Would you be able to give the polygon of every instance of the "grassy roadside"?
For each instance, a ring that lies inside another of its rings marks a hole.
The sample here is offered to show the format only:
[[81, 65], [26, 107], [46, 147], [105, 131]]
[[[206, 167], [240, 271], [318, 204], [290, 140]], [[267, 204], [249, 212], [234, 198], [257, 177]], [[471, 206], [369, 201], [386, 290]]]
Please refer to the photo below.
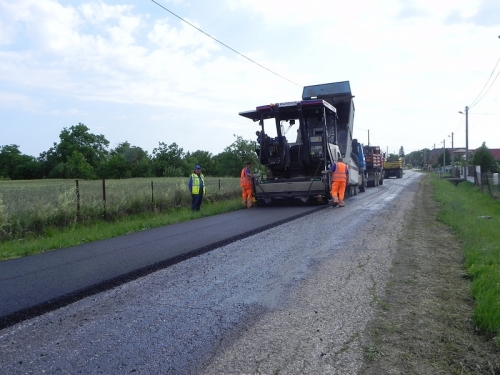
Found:
[[[482, 193], [471, 184], [461, 183], [456, 187], [446, 180], [427, 175], [422, 177], [413, 208], [408, 214], [396, 247], [389, 279], [373, 320], [368, 324], [363, 344], [366, 359], [360, 375], [403, 374], [500, 374], [500, 349], [498, 342], [500, 331], [498, 325], [500, 281], [491, 271], [500, 267], [500, 250], [496, 239], [499, 225], [499, 202]], [[491, 219], [479, 218], [491, 215]]]
[[443, 179], [433, 179], [432, 184], [434, 188], [434, 198], [441, 204], [441, 211], [436, 219], [450, 227], [455, 236], [462, 242], [465, 256], [465, 265], [467, 273], [471, 280], [471, 291], [476, 304], [473, 317], [474, 321], [480, 330], [495, 336], [496, 343], [500, 348], [500, 201], [480, 192], [478, 188], [469, 183], [460, 183], [457, 187]]
[[194, 213], [188, 208], [173, 209], [167, 212], [157, 213], [145, 213], [124, 217], [112, 222], [96, 221], [86, 224], [75, 224], [70, 227], [60, 230], [48, 230], [43, 237], [30, 238], [14, 241], [5, 241], [0, 243], [0, 261], [39, 253], [52, 250], [119, 236], [126, 234], [195, 219], [237, 210], [242, 208], [240, 197], [223, 201], [203, 203], [202, 208], [199, 212]]

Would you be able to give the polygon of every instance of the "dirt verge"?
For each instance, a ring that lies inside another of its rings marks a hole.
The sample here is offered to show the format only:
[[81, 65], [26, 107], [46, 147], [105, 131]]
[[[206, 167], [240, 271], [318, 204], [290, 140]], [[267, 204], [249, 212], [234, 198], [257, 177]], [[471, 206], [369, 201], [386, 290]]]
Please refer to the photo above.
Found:
[[470, 282], [465, 272], [461, 245], [445, 225], [436, 220], [440, 206], [431, 198], [432, 188], [429, 179], [424, 177], [421, 182], [421, 187], [416, 195], [415, 206], [405, 224], [403, 235], [400, 239], [385, 297], [379, 304], [377, 316], [368, 327], [365, 348], [366, 362], [359, 374], [365, 375], [394, 374], [500, 374], [500, 352], [493, 343], [492, 338], [477, 332], [471, 319], [474, 303], [470, 294]]

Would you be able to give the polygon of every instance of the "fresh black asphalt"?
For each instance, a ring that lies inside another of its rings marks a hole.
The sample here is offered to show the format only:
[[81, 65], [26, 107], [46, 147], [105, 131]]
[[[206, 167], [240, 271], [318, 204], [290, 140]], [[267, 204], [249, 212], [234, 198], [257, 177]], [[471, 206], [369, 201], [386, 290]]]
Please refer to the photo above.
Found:
[[326, 206], [309, 206], [307, 207], [268, 207], [237, 211], [166, 226], [114, 238], [0, 262], [0, 329], [69, 304], [80, 299], [105, 290], [214, 249], [324, 208]]

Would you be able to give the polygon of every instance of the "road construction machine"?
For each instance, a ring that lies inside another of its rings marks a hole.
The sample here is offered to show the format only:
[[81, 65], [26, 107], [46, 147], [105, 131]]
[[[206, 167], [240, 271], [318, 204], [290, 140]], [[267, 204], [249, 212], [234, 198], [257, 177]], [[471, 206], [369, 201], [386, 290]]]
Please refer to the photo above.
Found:
[[[259, 161], [265, 168], [265, 173], [254, 179], [254, 195], [260, 205], [279, 200], [299, 200], [305, 203], [327, 203], [331, 197], [331, 175], [325, 173], [335, 161], [342, 157], [349, 168], [349, 177], [346, 190], [346, 196], [357, 195], [364, 174], [359, 172], [358, 160], [352, 138], [354, 114], [355, 110], [349, 81], [337, 82], [303, 87], [302, 100], [264, 105], [250, 111], [241, 112], [238, 114], [259, 123], [258, 146], [256, 150]], [[293, 128], [292, 136], [287, 132]]]

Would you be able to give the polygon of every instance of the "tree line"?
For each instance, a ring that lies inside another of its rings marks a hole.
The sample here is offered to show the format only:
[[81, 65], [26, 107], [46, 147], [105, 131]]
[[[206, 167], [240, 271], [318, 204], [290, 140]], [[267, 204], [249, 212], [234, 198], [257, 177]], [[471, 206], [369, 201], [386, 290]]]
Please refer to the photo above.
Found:
[[188, 176], [196, 165], [202, 165], [204, 175], [221, 177], [230, 176], [238, 176], [245, 162], [250, 160], [257, 166], [256, 142], [247, 140], [235, 135], [236, 140], [219, 154], [213, 155], [207, 151], [199, 150], [192, 152], [186, 152], [174, 142], [170, 144], [159, 142], [158, 147], [154, 148], [151, 154], [139, 147], [131, 144], [127, 141], [121, 143], [113, 149], [109, 149], [109, 141], [102, 135], [92, 134], [87, 126], [82, 123], [62, 130], [59, 137], [59, 143], [54, 143], [50, 149], [41, 153], [38, 157], [24, 155], [19, 150], [19, 145], [8, 145], [0, 146], [0, 179], [22, 180], [50, 178], [57, 179], [116, 179], [140, 177], [177, 177]]
[[[425, 165], [429, 165], [433, 168], [437, 168], [442, 166], [444, 161], [446, 161], [446, 165], [459, 166], [465, 166], [465, 158], [452, 155], [448, 149], [445, 149], [445, 152], [433, 158], [429, 158], [431, 150], [427, 148], [413, 152], [407, 155], [406, 161], [414, 167], [425, 167]], [[484, 141], [479, 149], [472, 151], [469, 150], [469, 165], [480, 165], [482, 173], [500, 173], [500, 160], [495, 160], [491, 152]]]

